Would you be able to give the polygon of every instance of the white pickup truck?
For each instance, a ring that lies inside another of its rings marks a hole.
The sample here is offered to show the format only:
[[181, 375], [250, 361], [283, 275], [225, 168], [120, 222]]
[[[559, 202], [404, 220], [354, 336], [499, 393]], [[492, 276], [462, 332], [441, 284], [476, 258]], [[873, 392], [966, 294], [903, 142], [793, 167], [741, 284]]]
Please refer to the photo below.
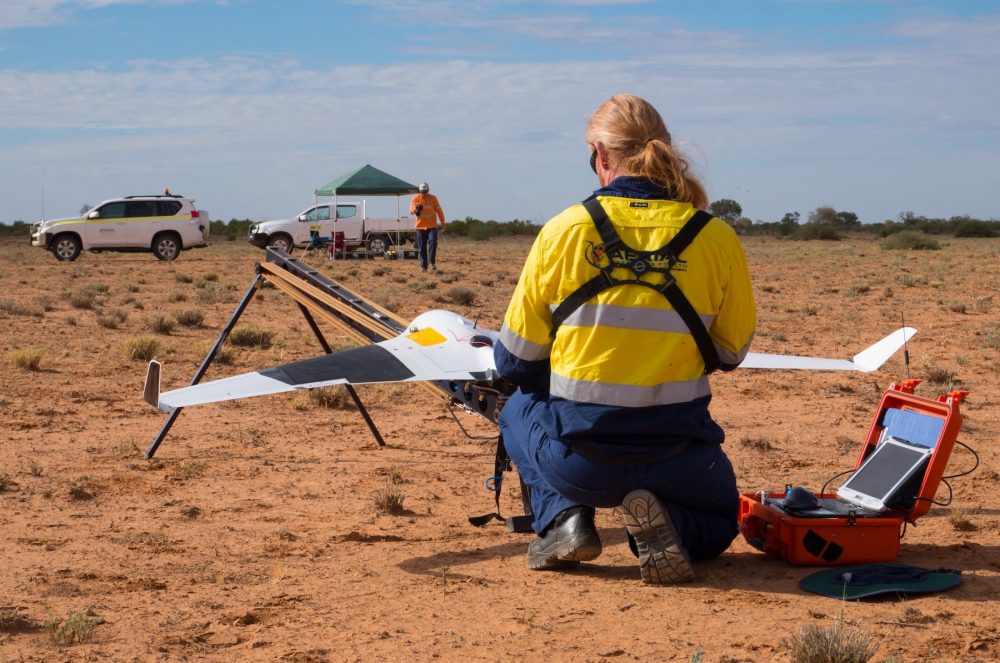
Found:
[[295, 247], [308, 247], [315, 232], [320, 238], [332, 239], [334, 232], [343, 233], [345, 250], [355, 250], [363, 247], [373, 253], [381, 253], [397, 245], [402, 246], [415, 240], [415, 219], [411, 217], [387, 218], [370, 218], [366, 216], [364, 203], [349, 203], [337, 202], [334, 216], [334, 203], [313, 205], [293, 218], [261, 222], [250, 226], [249, 243], [262, 248], [271, 246], [287, 253]]

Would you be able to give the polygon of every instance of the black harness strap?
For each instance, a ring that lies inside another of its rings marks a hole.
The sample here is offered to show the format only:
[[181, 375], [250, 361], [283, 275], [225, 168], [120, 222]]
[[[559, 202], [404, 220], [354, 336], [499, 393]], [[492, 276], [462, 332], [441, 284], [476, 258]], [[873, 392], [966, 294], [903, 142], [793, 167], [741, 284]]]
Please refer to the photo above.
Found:
[[[639, 251], [625, 245], [615, 230], [603, 207], [595, 196], [584, 201], [583, 205], [590, 215], [603, 242], [594, 251], [608, 255], [608, 263], [599, 269], [599, 274], [582, 285], [557, 306], [553, 314], [552, 336], [571, 314], [603, 290], [619, 285], [641, 285], [661, 292], [690, 330], [705, 364], [705, 375], [713, 372], [722, 366], [717, 350], [701, 318], [677, 284], [670, 270], [678, 261], [681, 254], [713, 217], [703, 210], [697, 210], [674, 237], [661, 249], [654, 251]], [[662, 272], [665, 280], [662, 284], [656, 284], [640, 279], [639, 274], [647, 270]], [[636, 276], [632, 279], [621, 280], [613, 277], [611, 271], [617, 267], [624, 267], [631, 270]], [[653, 257], [665, 258], [668, 266], [658, 268], [649, 266]], [[620, 257], [619, 264], [610, 258], [616, 255]]]
[[500, 496], [505, 472], [511, 470], [511, 461], [505, 447], [502, 434], [498, 435], [495, 456], [494, 475], [486, 480], [486, 488], [494, 492], [496, 512], [468, 518], [469, 523], [477, 527], [481, 527], [492, 521], [497, 520], [505, 522], [508, 530], [514, 532], [523, 533], [532, 531], [531, 526], [534, 519], [530, 501], [530, 491], [523, 481], [520, 482], [523, 509], [525, 515], [513, 516], [504, 519], [500, 512]]

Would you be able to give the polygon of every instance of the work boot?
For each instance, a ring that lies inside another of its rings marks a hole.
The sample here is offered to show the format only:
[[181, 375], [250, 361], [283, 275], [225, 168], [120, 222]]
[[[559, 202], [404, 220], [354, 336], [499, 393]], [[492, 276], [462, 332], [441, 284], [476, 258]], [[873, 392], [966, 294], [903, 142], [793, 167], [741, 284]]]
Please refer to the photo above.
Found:
[[621, 507], [626, 528], [636, 545], [642, 579], [647, 584], [662, 585], [686, 582], [695, 578], [689, 555], [682, 544], [665, 505], [650, 490], [638, 489], [627, 494]]
[[602, 550], [602, 545], [594, 524], [594, 508], [582, 506], [575, 506], [564, 510], [558, 514], [549, 528], [529, 545], [527, 556], [528, 568], [537, 570], [565, 568], [576, 566], [579, 562], [592, 560], [599, 556]]

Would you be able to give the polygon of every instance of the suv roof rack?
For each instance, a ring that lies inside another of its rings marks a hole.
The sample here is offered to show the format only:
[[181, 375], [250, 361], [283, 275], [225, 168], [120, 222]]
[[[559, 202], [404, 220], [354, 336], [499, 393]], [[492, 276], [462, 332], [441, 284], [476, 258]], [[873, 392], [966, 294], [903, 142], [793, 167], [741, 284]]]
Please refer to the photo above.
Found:
[[153, 194], [149, 195], [139, 195], [125, 196], [124, 199], [147, 198], [183, 198], [184, 196], [177, 194]]

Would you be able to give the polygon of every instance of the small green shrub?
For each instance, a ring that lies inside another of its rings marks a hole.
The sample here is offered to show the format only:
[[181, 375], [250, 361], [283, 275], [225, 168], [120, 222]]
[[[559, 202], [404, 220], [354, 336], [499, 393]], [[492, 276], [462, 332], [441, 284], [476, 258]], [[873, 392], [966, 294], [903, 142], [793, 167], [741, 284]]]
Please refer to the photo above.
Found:
[[841, 238], [837, 228], [831, 225], [817, 224], [805, 224], [798, 227], [792, 235], [794, 239], [803, 240], [840, 240]]
[[920, 231], [910, 230], [905, 230], [889, 236], [882, 241], [881, 246], [882, 250], [940, 250], [940, 242]]
[[179, 272], [175, 272], [174, 276], [176, 281], [180, 283], [191, 283], [194, 281], [194, 277]]
[[125, 341], [124, 346], [127, 354], [132, 360], [147, 361], [154, 358], [160, 352], [161, 344], [159, 340], [152, 337], [144, 336], [131, 338]]
[[33, 348], [13, 349], [9, 354], [12, 362], [15, 366], [23, 370], [34, 371], [39, 370], [41, 360], [44, 354], [42, 350]]
[[44, 625], [44, 629], [53, 643], [60, 646], [65, 646], [87, 642], [92, 639], [96, 627], [104, 622], [101, 618], [82, 612], [69, 612], [64, 621], [57, 618], [47, 621]]

